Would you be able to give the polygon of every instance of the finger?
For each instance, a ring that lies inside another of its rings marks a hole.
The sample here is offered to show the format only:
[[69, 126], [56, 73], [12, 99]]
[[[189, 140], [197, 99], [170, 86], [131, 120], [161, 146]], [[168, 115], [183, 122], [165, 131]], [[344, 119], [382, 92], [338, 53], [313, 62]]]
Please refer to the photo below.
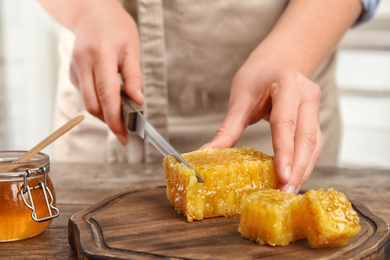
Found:
[[211, 142], [201, 147], [202, 148], [229, 148], [234, 146], [238, 141], [242, 135], [245, 129], [248, 125], [244, 119], [240, 110], [233, 107], [229, 109], [229, 110], [225, 119], [223, 123], [216, 132], [215, 136]]
[[291, 172], [294, 155], [294, 139], [296, 128], [299, 104], [299, 97], [295, 98], [296, 92], [293, 85], [288, 81], [279, 81], [272, 84], [271, 88], [272, 106], [272, 110], [270, 116], [270, 123], [272, 138], [274, 153], [274, 157], [275, 171], [281, 187], [290, 181]]
[[120, 66], [120, 71], [122, 76], [123, 82], [123, 89], [128, 96], [138, 104], [141, 105], [144, 99], [142, 92], [143, 80], [140, 62], [139, 57], [139, 53], [136, 53], [136, 49], [133, 54], [128, 54], [128, 52], [122, 56], [122, 62]]
[[96, 57], [94, 69], [94, 74], [96, 93], [101, 106], [104, 120], [111, 130], [118, 138], [122, 144], [127, 144], [129, 136], [126, 130], [121, 116], [120, 85], [120, 81], [118, 71], [118, 63], [113, 52], [105, 51], [103, 55]]
[[318, 127], [317, 142], [316, 147], [315, 147], [313, 152], [309, 161], [309, 163], [303, 176], [301, 180], [301, 183], [299, 183], [294, 193], [299, 193], [300, 189], [307, 181], [311, 175], [315, 166], [317, 163], [320, 156], [322, 144], [321, 140], [322, 140], [321, 132], [319, 128]]
[[73, 59], [71, 63], [71, 79], [76, 83], [76, 87], [78, 88], [86, 110], [91, 114], [103, 121], [104, 120], [100, 104], [95, 91], [94, 74], [93, 76], [92, 62], [88, 62], [87, 60]]
[[290, 192], [295, 192], [302, 184], [306, 173], [311, 172], [310, 167], [313, 153], [317, 145], [319, 130], [318, 132], [319, 124], [319, 104], [320, 92], [319, 87], [315, 85], [310, 86], [305, 86], [306, 93], [308, 98], [305, 98], [300, 105], [299, 109], [297, 125], [295, 136], [294, 153], [294, 159], [291, 171], [291, 179], [288, 186], [285, 191]]
[[233, 123], [232, 123], [230, 118], [227, 117], [223, 124], [220, 126], [211, 142], [201, 147], [201, 149], [204, 148], [229, 148], [234, 146], [238, 141], [242, 135], [244, 131], [245, 127], [244, 129], [242, 125], [237, 124], [237, 122]]
[[76, 65], [73, 59], [70, 64], [69, 72], [69, 76], [72, 84], [78, 89], [79, 89], [79, 84], [78, 73], [76, 71]]

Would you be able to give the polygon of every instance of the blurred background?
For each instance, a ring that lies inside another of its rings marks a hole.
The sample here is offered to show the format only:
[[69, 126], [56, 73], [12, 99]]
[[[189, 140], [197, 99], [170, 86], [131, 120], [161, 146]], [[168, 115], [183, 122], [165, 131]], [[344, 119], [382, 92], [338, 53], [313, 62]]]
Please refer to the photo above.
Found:
[[[35, 1], [27, 0], [0, 0], [0, 150], [28, 150], [52, 132], [53, 107], [55, 98], [57, 81], [58, 47], [58, 38], [61, 28]], [[340, 45], [340, 49], [338, 73], [338, 81], [341, 95], [340, 99], [344, 126], [340, 160], [340, 166], [353, 167], [390, 167], [390, 0], [382, 0], [373, 20], [349, 31], [344, 38]], [[43, 151], [51, 155], [50, 146]]]

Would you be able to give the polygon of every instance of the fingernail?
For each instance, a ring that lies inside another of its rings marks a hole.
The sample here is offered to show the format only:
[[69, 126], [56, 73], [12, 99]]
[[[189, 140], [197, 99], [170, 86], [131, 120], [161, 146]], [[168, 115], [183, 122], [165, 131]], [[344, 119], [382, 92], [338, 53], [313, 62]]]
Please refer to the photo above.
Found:
[[284, 173], [283, 174], [286, 181], [288, 182], [290, 181], [291, 173], [291, 166], [287, 166], [285, 169]]
[[116, 135], [118, 139], [122, 145], [126, 145], [128, 141], [127, 138], [120, 134]]
[[199, 148], [197, 149], [199, 150], [204, 149], [210, 144], [208, 143], [205, 144]]
[[144, 100], [144, 96], [142, 90], [143, 89], [138, 89], [137, 91], [141, 100], [143, 101]]
[[287, 188], [286, 193], [294, 193], [296, 189], [297, 188], [293, 185], [291, 185]]

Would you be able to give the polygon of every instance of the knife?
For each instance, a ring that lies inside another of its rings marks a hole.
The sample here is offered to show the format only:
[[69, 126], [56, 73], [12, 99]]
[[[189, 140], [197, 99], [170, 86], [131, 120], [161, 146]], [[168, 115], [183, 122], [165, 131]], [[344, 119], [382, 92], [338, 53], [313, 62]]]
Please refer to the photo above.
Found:
[[154, 127], [149, 123], [142, 113], [142, 109], [132, 101], [122, 90], [121, 94], [121, 98], [122, 114], [123, 118], [126, 128], [132, 132], [136, 132], [141, 138], [150, 142], [164, 157], [170, 155], [174, 156], [178, 161], [187, 165], [191, 169], [195, 172], [198, 182], [204, 183], [203, 179], [196, 171], [180, 154]]

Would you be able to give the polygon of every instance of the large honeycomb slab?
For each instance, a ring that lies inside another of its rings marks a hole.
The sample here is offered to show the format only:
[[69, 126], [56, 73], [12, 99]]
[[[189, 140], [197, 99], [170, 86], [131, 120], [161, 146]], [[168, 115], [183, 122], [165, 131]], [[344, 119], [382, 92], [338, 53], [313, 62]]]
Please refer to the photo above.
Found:
[[184, 164], [179, 162], [172, 156], [168, 156], [164, 158], [164, 165], [167, 187], [167, 196], [173, 206], [181, 213], [185, 214], [189, 221], [218, 216], [231, 216], [239, 214], [242, 197], [243, 198], [256, 191], [266, 188], [278, 188], [278, 183], [274, 171], [274, 166], [273, 157], [267, 155], [248, 147], [236, 148], [214, 149], [211, 148], [199, 150], [182, 155], [202, 177], [206, 183], [198, 183], [194, 171], [189, 168]]

